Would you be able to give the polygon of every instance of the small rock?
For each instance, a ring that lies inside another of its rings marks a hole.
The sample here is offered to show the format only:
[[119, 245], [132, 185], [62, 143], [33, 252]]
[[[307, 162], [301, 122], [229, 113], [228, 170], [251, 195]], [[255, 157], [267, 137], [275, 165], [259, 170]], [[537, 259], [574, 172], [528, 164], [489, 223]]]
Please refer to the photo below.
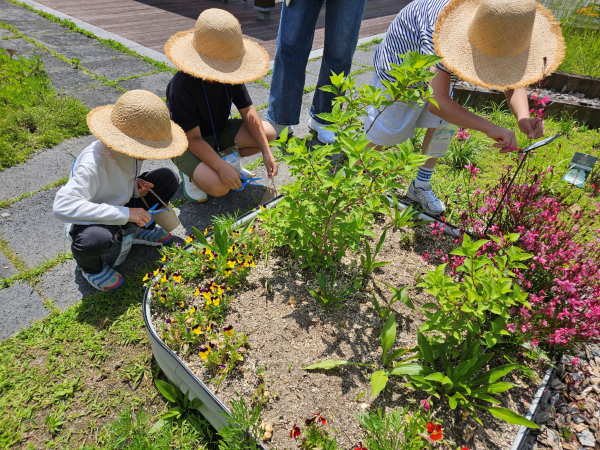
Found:
[[582, 445], [586, 447], [594, 447], [596, 443], [596, 440], [593, 435], [588, 429], [585, 430], [579, 433], [577, 433], [577, 437]]
[[538, 425], [539, 424], [545, 423], [549, 421], [551, 417], [549, 411], [541, 411], [536, 417], [535, 421]]
[[555, 390], [563, 389], [562, 388], [562, 382], [557, 378], [553, 378], [553, 379], [550, 384], [551, 388]]
[[366, 409], [368, 408], [368, 404], [364, 403], [363, 403], [360, 405], [361, 409]]
[[580, 424], [585, 421], [584, 420], [583, 418], [577, 415], [572, 415], [572, 419], [575, 424]]
[[582, 371], [578, 371], [572, 375], [572, 379], [575, 381], [580, 381], [583, 375], [583, 373]]
[[271, 433], [273, 432], [273, 425], [271, 423], [267, 423], [265, 426], [265, 431]]
[[4, 218], [8, 218], [10, 215], [10, 213], [8, 213], [4, 212], [6, 213], [2, 213], [1, 212], [0, 217]]
[[547, 444], [555, 450], [560, 450], [562, 447], [560, 442], [560, 438], [559, 434], [555, 431], [551, 429], [547, 429]]
[[275, 289], [280, 290], [282, 289], [282, 285], [281, 284], [277, 284], [275, 287]]
[[477, 427], [475, 424], [471, 423], [472, 424], [467, 424], [463, 432], [463, 436], [462, 437], [465, 442], [469, 442], [472, 438], [474, 434]]

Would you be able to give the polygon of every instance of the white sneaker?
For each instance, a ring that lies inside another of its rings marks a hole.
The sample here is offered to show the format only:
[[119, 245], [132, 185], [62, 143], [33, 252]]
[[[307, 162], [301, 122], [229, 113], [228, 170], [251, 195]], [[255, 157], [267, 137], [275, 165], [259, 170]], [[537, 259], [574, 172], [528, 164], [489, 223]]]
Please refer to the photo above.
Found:
[[430, 183], [424, 188], [415, 187], [414, 180], [409, 187], [406, 196], [412, 201], [420, 203], [427, 213], [434, 216], [440, 215], [442, 213], [446, 210], [445, 205], [437, 198], [432, 189]]
[[271, 124], [276, 132], [276, 137], [279, 138], [280, 134], [283, 130], [283, 129], [288, 128], [288, 136], [292, 136], [293, 134], [293, 126], [291, 125], [281, 125], [273, 123], [271, 123]]
[[194, 202], [201, 203], [207, 201], [207, 194], [196, 186], [189, 177], [188, 177], [180, 171], [179, 172], [180, 176], [183, 182], [184, 195], [189, 201]]
[[325, 125], [318, 122], [313, 118], [311, 116], [308, 122], [309, 128], [317, 133], [317, 139], [323, 144], [329, 144], [335, 142], [335, 132], [328, 130], [322, 129]]

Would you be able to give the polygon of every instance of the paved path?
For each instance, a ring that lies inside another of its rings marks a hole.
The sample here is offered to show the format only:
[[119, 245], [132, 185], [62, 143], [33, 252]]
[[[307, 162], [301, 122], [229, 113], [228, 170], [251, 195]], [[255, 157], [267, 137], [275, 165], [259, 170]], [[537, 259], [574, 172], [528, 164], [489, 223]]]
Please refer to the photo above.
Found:
[[[41, 56], [54, 86], [60, 95], [69, 95], [79, 99], [91, 108], [115, 102], [124, 91], [134, 89], [146, 89], [163, 98], [172, 73], [158, 70], [151, 64], [107, 47], [96, 40], [73, 32], [34, 13], [4, 0], [0, 0], [0, 21], [12, 25], [21, 33], [45, 48], [41, 48], [9, 31], [0, 28], [0, 47], [15, 50], [18, 55]], [[70, 243], [63, 231], [63, 224], [52, 216], [52, 202], [59, 187], [40, 189], [67, 176], [75, 159], [84, 148], [95, 139], [92, 135], [63, 142], [55, 147], [39, 151], [26, 162], [0, 172], [0, 201], [14, 199], [28, 193], [33, 194], [0, 210], [0, 240], [6, 244], [5, 252], [0, 252], [0, 277], [7, 278], [42, 265], [70, 252]], [[73, 260], [66, 260], [32, 281], [14, 283], [8, 288], [0, 289], [0, 317], [11, 317], [0, 322], [0, 341], [30, 324], [35, 319], [41, 319], [49, 314], [43, 304], [44, 300], [53, 300], [56, 306], [63, 309], [94, 292], [84, 279]], [[192, 227], [204, 228], [210, 224], [215, 214], [235, 213], [253, 207], [262, 196], [264, 188], [255, 186], [217, 198], [211, 198], [204, 204], [182, 203], [178, 209], [181, 226], [173, 233], [179, 241], [192, 232]], [[119, 270], [125, 277], [147, 262], [157, 258], [158, 252], [155, 248], [136, 246]], [[368, 49], [356, 51], [353, 70], [360, 72], [356, 79], [361, 83], [371, 82], [374, 46]], [[267, 86], [250, 82], [247, 87], [261, 117], [265, 117], [269, 91]], [[295, 128], [295, 134], [302, 137], [308, 134], [307, 120], [313, 93], [305, 94], [299, 126]], [[310, 61], [307, 68], [306, 87], [315, 86], [320, 66], [320, 60]], [[145, 161], [144, 170], [162, 167], [175, 168], [171, 161]], [[290, 181], [289, 173], [284, 166], [276, 181], [279, 186]], [[80, 59], [78, 68], [49, 52], [54, 52], [70, 61]], [[4, 253], [11, 254], [19, 259], [17, 268]], [[264, 167], [260, 166], [253, 171], [258, 176], [265, 176]], [[243, 160], [245, 165], [254, 161], [254, 157]], [[181, 187], [174, 199], [182, 199]], [[261, 81], [268, 86], [270, 75]]]

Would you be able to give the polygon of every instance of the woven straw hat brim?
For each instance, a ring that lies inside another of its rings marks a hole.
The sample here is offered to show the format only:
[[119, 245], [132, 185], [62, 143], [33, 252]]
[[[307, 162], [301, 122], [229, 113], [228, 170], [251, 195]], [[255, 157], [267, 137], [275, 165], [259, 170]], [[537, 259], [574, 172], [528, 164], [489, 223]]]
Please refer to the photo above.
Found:
[[267, 74], [269, 63], [269, 55], [263, 48], [251, 40], [243, 39], [246, 52], [242, 58], [234, 59], [222, 59], [210, 58], [199, 54], [193, 47], [194, 29], [180, 32], [172, 36], [165, 45], [165, 54], [180, 70], [193, 76], [204, 80], [230, 84], [241, 84], [261, 78]]
[[[438, 18], [434, 35], [434, 46], [436, 54], [442, 56], [444, 66], [463, 80], [490, 89], [494, 89], [503, 91], [527, 86], [535, 83], [542, 78], [544, 73], [549, 74], [555, 71], [565, 57], [565, 46], [560, 27], [554, 20], [550, 11], [538, 3], [535, 21], [529, 49], [523, 53], [512, 56], [492, 56], [479, 51], [470, 44], [468, 37], [469, 26], [477, 11], [479, 0], [452, 0], [446, 7]], [[544, 72], [543, 57], [547, 57], [547, 64]]]
[[167, 159], [182, 155], [187, 148], [188, 144], [187, 138], [185, 133], [178, 125], [171, 121], [171, 138], [157, 141], [132, 137], [124, 133], [112, 124], [111, 115], [114, 105], [107, 105], [93, 109], [87, 116], [87, 123], [90, 130], [93, 135], [110, 148], [118, 152], [135, 158], [151, 160]]

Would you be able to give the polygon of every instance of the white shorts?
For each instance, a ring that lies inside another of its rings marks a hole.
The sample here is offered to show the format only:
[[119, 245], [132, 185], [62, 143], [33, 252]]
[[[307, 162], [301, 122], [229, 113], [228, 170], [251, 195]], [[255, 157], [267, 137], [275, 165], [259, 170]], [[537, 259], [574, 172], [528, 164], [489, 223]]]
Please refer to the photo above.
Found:
[[[428, 108], [428, 102], [421, 109], [418, 104], [412, 103], [415, 109], [411, 108], [407, 103], [397, 102], [386, 108], [373, 124], [378, 112], [373, 106], [368, 106], [364, 126], [365, 131], [368, 130], [367, 137], [371, 142], [381, 146], [391, 146], [399, 144], [414, 137], [416, 128], [436, 128], [441, 124], [448, 123], [430, 112]], [[375, 73], [371, 84], [377, 88], [385, 88]]]

